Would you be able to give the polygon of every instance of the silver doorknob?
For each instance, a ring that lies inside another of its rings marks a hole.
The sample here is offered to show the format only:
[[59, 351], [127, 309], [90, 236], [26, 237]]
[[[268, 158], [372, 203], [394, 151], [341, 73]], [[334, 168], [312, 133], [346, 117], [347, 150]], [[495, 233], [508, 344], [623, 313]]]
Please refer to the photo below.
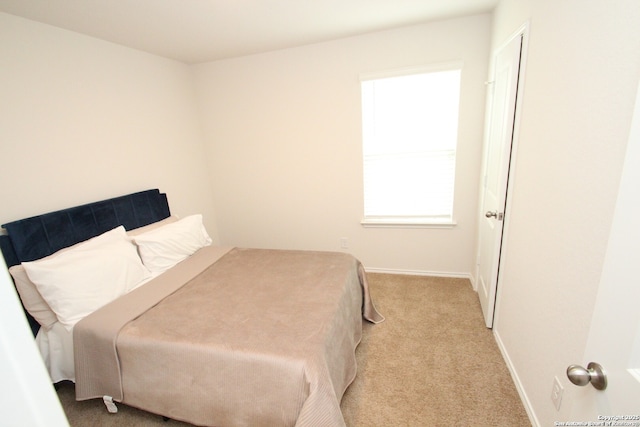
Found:
[[503, 214], [501, 211], [500, 213], [496, 211], [487, 211], [485, 214], [486, 217], [489, 218], [493, 217], [494, 218], [501, 221], [503, 220]]
[[577, 365], [570, 365], [567, 369], [567, 376], [572, 383], [579, 386], [585, 386], [590, 383], [598, 390], [605, 390], [607, 386], [607, 379], [605, 371], [600, 364], [594, 362], [590, 362], [585, 370], [584, 367]]

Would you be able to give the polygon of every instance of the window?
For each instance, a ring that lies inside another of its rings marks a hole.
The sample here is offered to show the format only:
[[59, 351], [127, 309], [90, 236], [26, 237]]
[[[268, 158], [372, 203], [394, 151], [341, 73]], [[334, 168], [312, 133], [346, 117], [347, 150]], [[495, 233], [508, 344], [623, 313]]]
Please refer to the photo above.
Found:
[[363, 139], [364, 193], [364, 225], [453, 225], [453, 202], [460, 88], [461, 64], [457, 63], [428, 68], [405, 70], [379, 75], [361, 76]]

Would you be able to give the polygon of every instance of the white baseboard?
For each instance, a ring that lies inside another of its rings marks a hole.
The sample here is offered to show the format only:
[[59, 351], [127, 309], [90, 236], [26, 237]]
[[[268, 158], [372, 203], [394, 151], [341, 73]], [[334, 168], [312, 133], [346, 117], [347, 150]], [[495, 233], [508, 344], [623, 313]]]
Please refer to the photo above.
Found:
[[512, 363], [507, 352], [499, 334], [499, 332], [494, 329], [493, 334], [505, 362], [509, 370], [521, 400], [533, 427], [542, 427], [533, 410], [531, 403]]
[[473, 282], [471, 274], [467, 273], [443, 272], [426, 271], [416, 270], [385, 269], [381, 268], [375, 268], [365, 267], [365, 271], [371, 273], [379, 273], [392, 274], [407, 275], [426, 276], [439, 277], [462, 278], [468, 279]]

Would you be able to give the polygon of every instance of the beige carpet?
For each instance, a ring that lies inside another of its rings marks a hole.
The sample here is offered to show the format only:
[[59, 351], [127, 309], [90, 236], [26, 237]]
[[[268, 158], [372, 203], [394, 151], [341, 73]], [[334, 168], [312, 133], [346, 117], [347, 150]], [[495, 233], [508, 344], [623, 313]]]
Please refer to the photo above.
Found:
[[[485, 328], [476, 294], [466, 279], [457, 279], [381, 274], [368, 274], [372, 295], [379, 310], [387, 319], [379, 325], [366, 324], [363, 339], [357, 350], [358, 364], [358, 375], [345, 394], [341, 404], [347, 427], [434, 426], [527, 426], [531, 425], [491, 331]], [[67, 384], [60, 387], [58, 392], [71, 426], [187, 426], [171, 419], [165, 423], [161, 417], [121, 405], [118, 414], [108, 414], [101, 400], [78, 402], [74, 400], [73, 385]]]

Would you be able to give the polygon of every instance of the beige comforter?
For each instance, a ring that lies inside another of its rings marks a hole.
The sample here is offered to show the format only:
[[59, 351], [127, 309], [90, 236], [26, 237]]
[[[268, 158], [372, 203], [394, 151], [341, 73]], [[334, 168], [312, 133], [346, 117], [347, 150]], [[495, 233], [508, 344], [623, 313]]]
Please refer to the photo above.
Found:
[[117, 401], [165, 416], [199, 425], [218, 426], [345, 426], [339, 405], [343, 394], [356, 375], [355, 348], [361, 339], [362, 317], [374, 323], [382, 321], [369, 296], [363, 268], [355, 258], [344, 253], [207, 247], [147, 284], [90, 315], [74, 327], [76, 398], [81, 400], [109, 395]]

